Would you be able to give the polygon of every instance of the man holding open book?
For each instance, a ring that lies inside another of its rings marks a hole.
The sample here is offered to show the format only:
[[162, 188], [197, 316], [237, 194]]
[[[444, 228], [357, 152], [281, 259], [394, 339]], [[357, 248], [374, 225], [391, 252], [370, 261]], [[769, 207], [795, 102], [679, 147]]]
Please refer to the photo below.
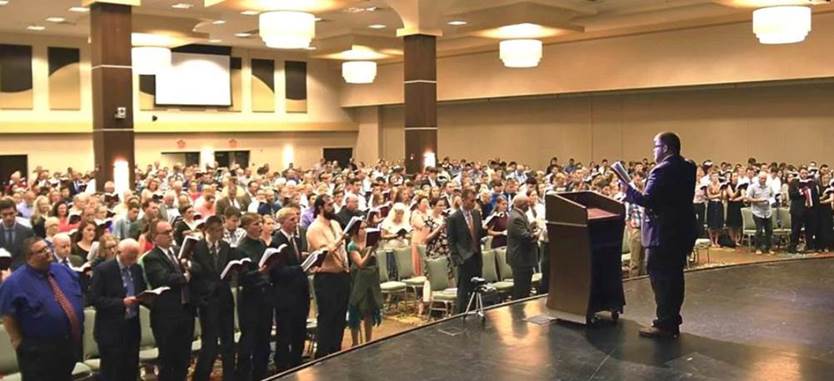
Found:
[[234, 301], [230, 284], [234, 274], [225, 274], [224, 270], [232, 262], [239, 259], [239, 254], [222, 239], [224, 227], [221, 218], [211, 215], [206, 222], [205, 237], [196, 244], [191, 266], [193, 278], [191, 283], [194, 301], [197, 307], [201, 328], [201, 348], [197, 361], [194, 377], [195, 381], [208, 380], [218, 353], [218, 342], [223, 365], [223, 381], [234, 380], [235, 361], [234, 322]]

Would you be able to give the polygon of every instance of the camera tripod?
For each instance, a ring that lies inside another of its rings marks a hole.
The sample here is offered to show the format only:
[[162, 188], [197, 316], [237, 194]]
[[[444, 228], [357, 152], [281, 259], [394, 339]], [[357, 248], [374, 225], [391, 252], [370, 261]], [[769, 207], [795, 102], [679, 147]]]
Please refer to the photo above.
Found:
[[477, 315], [480, 319], [483, 326], [485, 323], [485, 316], [483, 298], [483, 294], [494, 292], [496, 288], [484, 283], [477, 284], [470, 297], [465, 311], [462, 316], [463, 323], [465, 323], [467, 317], [471, 314]]

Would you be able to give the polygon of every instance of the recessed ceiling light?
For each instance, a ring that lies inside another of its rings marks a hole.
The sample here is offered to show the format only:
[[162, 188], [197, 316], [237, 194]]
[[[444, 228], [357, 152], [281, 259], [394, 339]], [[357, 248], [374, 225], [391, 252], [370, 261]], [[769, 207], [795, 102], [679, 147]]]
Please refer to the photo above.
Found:
[[30, 25], [25, 29], [33, 31], [42, 31], [46, 29], [46, 27], [39, 25]]
[[457, 26], [466, 25], [467, 23], [466, 21], [460, 20], [453, 20], [448, 22], [449, 25]]
[[382, 24], [374, 24], [367, 26], [372, 29], [385, 29], [386, 27], [386, 25]]
[[224, 20], [216, 20], [212, 21], [212, 24], [217, 25], [221, 25], [226, 23], [226, 21]]
[[193, 5], [188, 3], [177, 3], [172, 5], [172, 8], [179, 9], [188, 9], [193, 7]]
[[61, 17], [50, 17], [46, 18], [46, 21], [56, 23], [62, 23], [66, 21], [65, 18]]
[[211, 39], [207, 41], [210, 43], [219, 43], [223, 41], [220, 39]]
[[69, 8], [70, 13], [71, 12], [81, 13], [85, 13], [89, 12], [89, 9], [85, 7], [80, 7], [76, 6]]
[[235, 33], [235, 36], [240, 38], [244, 38], [251, 37], [252, 35], [251, 33], [243, 32], [239, 33]]
[[241, 14], [244, 15], [251, 16], [260, 14], [259, 13], [259, 12], [255, 10], [244, 10], [246, 11], [242, 11]]

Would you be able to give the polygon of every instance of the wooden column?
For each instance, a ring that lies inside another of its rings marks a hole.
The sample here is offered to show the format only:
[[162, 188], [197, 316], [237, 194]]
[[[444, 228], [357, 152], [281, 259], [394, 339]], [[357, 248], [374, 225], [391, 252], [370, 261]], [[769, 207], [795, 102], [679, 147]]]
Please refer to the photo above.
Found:
[[[97, 190], [102, 190], [105, 182], [114, 179], [114, 162], [121, 160], [128, 161], [131, 188], [134, 180], [133, 171], [135, 167], [134, 148], [131, 48], [131, 6], [103, 3], [93, 3], [90, 8], [92, 84], [93, 104], [93, 135]], [[124, 110], [123, 116], [118, 116], [120, 108]]]
[[437, 155], [437, 132], [436, 51], [436, 36], [418, 35], [404, 36], [404, 74], [405, 142], [405, 165], [407, 173], [415, 173], [422, 170], [424, 154], [430, 152]]

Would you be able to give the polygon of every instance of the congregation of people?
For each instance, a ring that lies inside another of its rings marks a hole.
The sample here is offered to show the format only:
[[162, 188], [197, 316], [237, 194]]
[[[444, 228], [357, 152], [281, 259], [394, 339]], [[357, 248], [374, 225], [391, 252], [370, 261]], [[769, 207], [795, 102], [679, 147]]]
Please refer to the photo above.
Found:
[[[315, 359], [341, 351], [346, 328], [354, 345], [372, 340], [374, 327], [381, 324], [385, 301], [381, 278], [398, 275], [389, 261], [391, 250], [408, 248], [412, 275], [425, 277], [414, 287], [418, 315], [429, 316], [432, 302], [429, 264], [444, 260], [443, 280], [454, 293], [454, 311], [464, 313], [473, 289], [471, 278], [481, 277], [486, 251], [503, 248], [514, 279], [508, 298], [517, 299], [548, 292], [548, 239], [545, 217], [545, 195], [552, 192], [594, 191], [617, 200], [624, 195], [608, 161], [584, 165], [572, 159], [563, 164], [555, 158], [539, 171], [519, 163], [494, 160], [484, 163], [446, 159], [412, 176], [400, 166], [383, 161], [370, 164], [351, 162], [344, 166], [323, 160], [307, 169], [295, 168], [273, 171], [267, 166], [225, 168], [175, 165], [169, 168], [156, 163], [134, 170], [135, 184], [124, 190], [107, 181], [98, 192], [94, 174], [72, 170], [50, 172], [39, 167], [30, 178], [15, 172], [3, 190], [0, 205], [3, 226], [0, 243], [10, 267], [0, 274], [0, 314], [16, 353], [19, 371], [28, 379], [69, 380], [76, 362], [82, 361], [85, 308], [95, 309], [93, 335], [100, 354], [100, 380], [136, 380], [140, 370], [141, 309], [149, 308], [149, 325], [159, 354], [155, 362], [159, 380], [208, 380], [219, 357], [223, 380], [256, 380], [303, 364], [311, 308], [315, 310]], [[698, 169], [694, 203], [701, 227], [713, 246], [741, 244], [744, 208], [749, 208], [755, 224], [757, 254], [773, 249], [773, 224], [787, 223], [791, 230], [787, 252], [797, 252], [802, 240], [805, 251], [828, 251], [834, 246], [832, 174], [828, 166], [762, 163], [752, 159], [742, 164], [704, 162]], [[643, 208], [626, 204], [626, 237], [632, 253], [627, 276], [645, 274], [640, 235]], [[654, 165], [646, 160], [626, 164], [635, 187], [641, 190]], [[324, 260], [306, 269], [302, 265], [311, 253], [325, 251]], [[280, 249], [284, 260], [261, 263], [269, 249]], [[790, 222], [772, 218], [778, 209], [789, 207]], [[196, 356], [192, 358], [196, 318], [201, 345]], [[190, 240], [197, 240], [190, 255], [180, 256], [180, 249]], [[378, 231], [380, 240], [370, 240], [370, 231]]]

